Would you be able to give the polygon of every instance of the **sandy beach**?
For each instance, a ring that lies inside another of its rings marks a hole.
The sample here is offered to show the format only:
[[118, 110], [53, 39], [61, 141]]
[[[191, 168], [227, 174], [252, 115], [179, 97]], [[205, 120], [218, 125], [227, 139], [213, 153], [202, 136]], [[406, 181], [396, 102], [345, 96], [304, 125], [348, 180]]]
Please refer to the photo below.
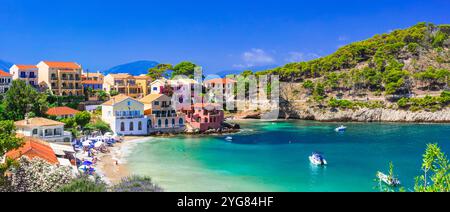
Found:
[[98, 174], [102, 177], [104, 181], [110, 184], [115, 184], [119, 182], [123, 178], [133, 174], [128, 170], [127, 165], [126, 157], [129, 152], [131, 148], [133, 148], [136, 143], [148, 140], [148, 137], [142, 137], [126, 136], [123, 143], [117, 143], [112, 147], [109, 148], [110, 152], [108, 153], [98, 155], [98, 161], [96, 166]]

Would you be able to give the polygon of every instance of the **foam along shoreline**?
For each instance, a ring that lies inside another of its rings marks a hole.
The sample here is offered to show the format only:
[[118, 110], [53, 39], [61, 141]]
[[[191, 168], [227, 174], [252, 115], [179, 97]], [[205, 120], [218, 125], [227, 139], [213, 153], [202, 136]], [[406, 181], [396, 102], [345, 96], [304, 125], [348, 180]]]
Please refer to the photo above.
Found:
[[109, 148], [110, 152], [105, 154], [101, 154], [98, 158], [98, 161], [96, 166], [98, 175], [108, 184], [115, 184], [125, 177], [132, 175], [132, 174], [127, 167], [127, 162], [126, 158], [131, 152], [135, 145], [142, 142], [147, 142], [152, 137], [143, 137], [125, 136], [123, 143], [117, 143], [112, 147]]

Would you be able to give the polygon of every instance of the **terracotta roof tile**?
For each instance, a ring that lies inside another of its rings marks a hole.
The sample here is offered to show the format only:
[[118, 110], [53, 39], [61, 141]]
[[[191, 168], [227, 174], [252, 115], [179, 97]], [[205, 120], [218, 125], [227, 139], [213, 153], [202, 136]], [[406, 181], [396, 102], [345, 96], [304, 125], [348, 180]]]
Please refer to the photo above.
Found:
[[0, 69], [0, 76], [3, 77], [12, 77], [12, 75], [7, 72], [4, 71]]
[[233, 79], [227, 78], [216, 78], [218, 79], [213, 79], [205, 81], [205, 83], [209, 83], [224, 84], [236, 83], [237, 81]]
[[48, 66], [52, 68], [67, 69], [80, 69], [81, 67], [77, 63], [73, 62], [58, 62], [44, 61], [44, 63], [48, 65]]
[[35, 69], [39, 68], [38, 67], [34, 65], [30, 65], [16, 64], [17, 67], [21, 70]]
[[103, 81], [99, 80], [84, 80], [80, 83], [85, 84], [103, 84]]
[[25, 143], [24, 142], [23, 146], [17, 149], [13, 150], [10, 151], [5, 154], [6, 157], [11, 159], [16, 160], [23, 156], [26, 156], [31, 159], [38, 158], [40, 158], [52, 164], [59, 164], [58, 160], [53, 150], [50, 145], [46, 142], [36, 138], [19, 136], [23, 138]]
[[69, 115], [76, 115], [74, 114], [80, 113], [80, 111], [73, 109], [69, 107], [53, 107], [55, 108], [51, 108], [45, 113], [48, 115], [56, 116]]

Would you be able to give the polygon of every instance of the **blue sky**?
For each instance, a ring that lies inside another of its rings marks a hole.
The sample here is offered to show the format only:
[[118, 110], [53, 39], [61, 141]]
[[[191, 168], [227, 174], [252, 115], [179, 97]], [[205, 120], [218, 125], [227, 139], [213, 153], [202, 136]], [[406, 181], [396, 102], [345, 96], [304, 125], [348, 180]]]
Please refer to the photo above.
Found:
[[210, 73], [233, 69], [240, 69], [251, 66], [281, 65], [293, 61], [306, 60], [332, 53], [341, 45], [373, 36], [374, 34], [388, 32], [393, 29], [408, 27], [422, 21], [431, 22], [438, 24], [450, 23], [450, 0], [413, 0], [405, 1], [391, 0], [341, 1], [249, 0], [193, 0], [189, 1], [167, 0], [131, 0], [121, 1], [79, 0], [75, 1], [49, 0], [1, 0], [0, 5], [0, 59], [18, 63], [36, 63], [41, 60], [52, 60], [75, 61], [92, 70], [104, 70], [116, 65], [137, 60], [152, 60], [164, 63], [175, 63], [185, 60], [189, 60], [203, 66], [206, 71]]

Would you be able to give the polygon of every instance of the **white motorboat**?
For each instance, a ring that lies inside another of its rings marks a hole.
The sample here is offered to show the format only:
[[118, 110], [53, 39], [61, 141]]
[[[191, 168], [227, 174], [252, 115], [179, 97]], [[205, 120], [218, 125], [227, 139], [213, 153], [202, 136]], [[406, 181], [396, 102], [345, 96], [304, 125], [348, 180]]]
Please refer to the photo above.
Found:
[[327, 165], [327, 161], [325, 159], [322, 154], [318, 153], [313, 153], [309, 158], [310, 162], [314, 165], [321, 166]]
[[225, 140], [230, 141], [232, 141], [234, 139], [230, 136], [229, 136], [225, 138]]
[[343, 125], [342, 125], [334, 130], [337, 132], [345, 132], [347, 129], [347, 127]]
[[379, 179], [381, 181], [390, 186], [391, 186], [395, 187], [400, 185], [402, 183], [399, 180], [399, 179], [389, 176], [381, 172], [379, 172], [378, 171], [377, 176]]

